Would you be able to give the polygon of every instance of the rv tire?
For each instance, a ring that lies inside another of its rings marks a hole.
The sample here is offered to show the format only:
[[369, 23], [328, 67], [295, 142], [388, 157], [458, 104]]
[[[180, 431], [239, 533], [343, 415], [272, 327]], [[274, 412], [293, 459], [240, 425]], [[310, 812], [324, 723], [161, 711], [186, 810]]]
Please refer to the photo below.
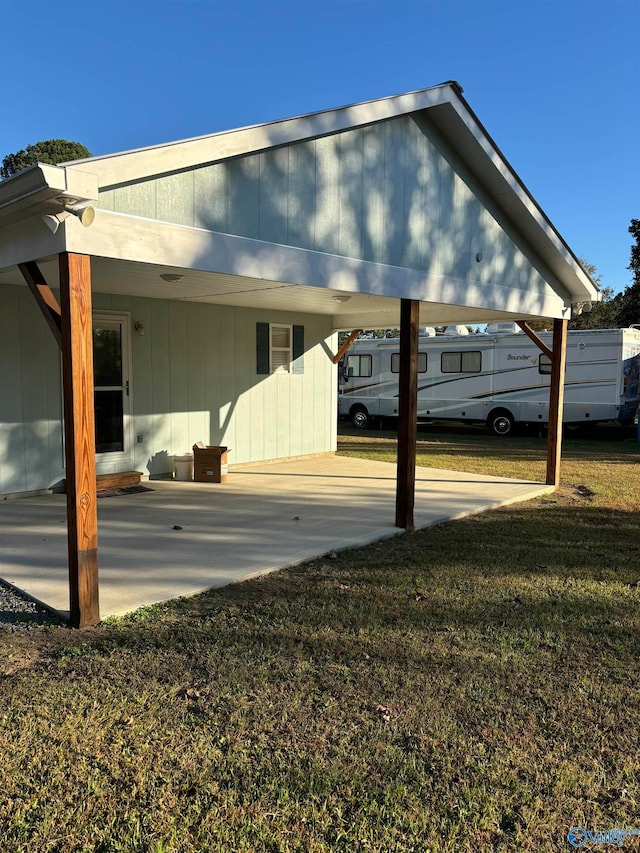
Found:
[[366, 429], [370, 424], [370, 417], [368, 411], [364, 407], [360, 407], [353, 410], [350, 413], [353, 426], [359, 429]]
[[487, 420], [487, 426], [496, 436], [505, 436], [510, 434], [513, 430], [515, 422], [512, 413], [505, 409], [498, 409], [491, 412]]

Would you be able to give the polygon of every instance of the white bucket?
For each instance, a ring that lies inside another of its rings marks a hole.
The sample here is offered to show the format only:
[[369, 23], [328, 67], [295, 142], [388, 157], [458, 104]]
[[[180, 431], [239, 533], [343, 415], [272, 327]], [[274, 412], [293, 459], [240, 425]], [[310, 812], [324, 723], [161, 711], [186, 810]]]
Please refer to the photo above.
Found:
[[174, 479], [181, 481], [189, 481], [193, 480], [194, 460], [193, 452], [188, 454], [178, 455], [174, 456]]

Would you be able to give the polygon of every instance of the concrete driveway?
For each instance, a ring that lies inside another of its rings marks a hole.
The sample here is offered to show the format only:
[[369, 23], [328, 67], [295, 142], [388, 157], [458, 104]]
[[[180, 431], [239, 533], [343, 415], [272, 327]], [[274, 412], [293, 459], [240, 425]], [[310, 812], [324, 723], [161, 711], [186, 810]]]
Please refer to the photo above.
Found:
[[[145, 484], [151, 491], [98, 499], [100, 596], [101, 617], [122, 614], [144, 606], [250, 578], [327, 553], [402, 534], [394, 525], [396, 468], [394, 464], [335, 456], [244, 466], [231, 471], [226, 484], [167, 481], [155, 481]], [[69, 605], [67, 566], [65, 495], [48, 495], [0, 502], [0, 577], [46, 605], [67, 614]], [[416, 472], [415, 526], [421, 528], [540, 495], [553, 490], [538, 483], [419, 467]]]

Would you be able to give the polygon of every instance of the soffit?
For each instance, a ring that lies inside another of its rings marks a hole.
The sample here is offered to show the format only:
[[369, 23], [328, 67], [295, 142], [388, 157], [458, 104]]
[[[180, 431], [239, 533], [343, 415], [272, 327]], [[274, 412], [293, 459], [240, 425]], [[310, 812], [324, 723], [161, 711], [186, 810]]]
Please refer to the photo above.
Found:
[[[264, 312], [277, 312], [320, 315], [332, 318], [332, 326], [335, 330], [359, 328], [393, 328], [400, 325], [400, 299], [363, 293], [346, 294], [341, 291], [204, 271], [173, 268], [97, 257], [91, 260], [92, 290], [96, 293], [106, 293], [144, 299], [162, 299], [178, 302], [192, 302], [244, 308]], [[501, 320], [536, 319], [537, 314], [526, 315], [521, 310], [514, 313], [436, 302], [426, 302], [420, 304], [420, 320], [423, 325], [443, 325], [457, 323], [482, 323]], [[39, 266], [48, 284], [56, 290], [59, 285], [57, 256], [40, 260]], [[24, 281], [17, 267], [12, 267], [0, 272], [0, 284], [25, 285]], [[180, 274], [185, 277], [179, 282], [166, 282], [160, 276], [164, 274]], [[346, 302], [335, 302], [346, 297]]]

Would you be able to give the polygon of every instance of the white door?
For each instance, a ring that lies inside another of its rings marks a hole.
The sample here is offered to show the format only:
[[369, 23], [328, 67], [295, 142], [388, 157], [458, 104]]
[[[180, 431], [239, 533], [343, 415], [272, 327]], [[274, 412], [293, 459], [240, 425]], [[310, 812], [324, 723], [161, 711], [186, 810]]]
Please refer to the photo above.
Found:
[[95, 408], [96, 464], [98, 474], [124, 470], [132, 465], [130, 373], [130, 318], [127, 314], [105, 313], [93, 313], [94, 394]]

